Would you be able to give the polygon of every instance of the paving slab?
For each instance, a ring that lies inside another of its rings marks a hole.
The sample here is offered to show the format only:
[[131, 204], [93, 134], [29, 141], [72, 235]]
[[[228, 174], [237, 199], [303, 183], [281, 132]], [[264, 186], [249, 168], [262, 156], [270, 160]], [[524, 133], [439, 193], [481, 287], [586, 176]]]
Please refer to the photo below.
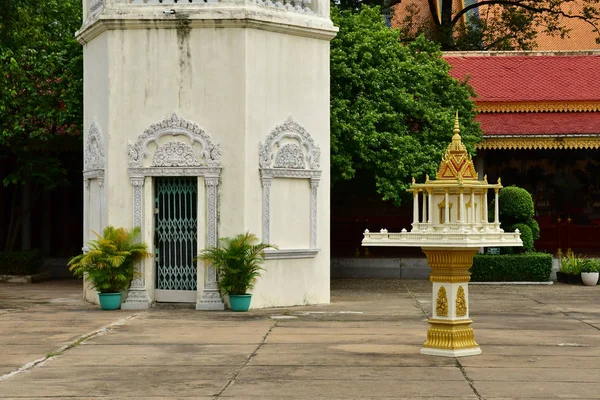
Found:
[[435, 381], [426, 383], [421, 380], [417, 381], [377, 380], [370, 380], [356, 379], [350, 375], [333, 380], [256, 380], [236, 379], [235, 384], [231, 385], [225, 390], [224, 395], [242, 399], [252, 399], [269, 397], [284, 399], [311, 399], [319, 396], [323, 398], [336, 399], [361, 398], [407, 398], [418, 399], [422, 397], [464, 399], [473, 398], [473, 393], [467, 382], [451, 381]]
[[[49, 282], [22, 287], [0, 284], [0, 398], [89, 399], [221, 399], [477, 399], [598, 399], [596, 377], [600, 375], [600, 309], [596, 304], [600, 294], [600, 287], [582, 291], [568, 285], [536, 287], [470, 287], [470, 309], [476, 339], [482, 347], [483, 355], [458, 359], [420, 355], [419, 350], [426, 337], [428, 315], [431, 311], [430, 281], [376, 280], [332, 281], [332, 304], [325, 305], [253, 310], [247, 313], [203, 312], [187, 309], [161, 309], [103, 312], [97, 306], [82, 302], [80, 283], [75, 281]], [[271, 320], [274, 315], [294, 316], [288, 320]]]
[[476, 382], [477, 389], [482, 398], [487, 399], [502, 397], [512, 399], [516, 398], [531, 399], [600, 399], [600, 394], [597, 383], [581, 383], [555, 382], [547, 381], [543, 382], [513, 381], [508, 384], [504, 381], [494, 382]]

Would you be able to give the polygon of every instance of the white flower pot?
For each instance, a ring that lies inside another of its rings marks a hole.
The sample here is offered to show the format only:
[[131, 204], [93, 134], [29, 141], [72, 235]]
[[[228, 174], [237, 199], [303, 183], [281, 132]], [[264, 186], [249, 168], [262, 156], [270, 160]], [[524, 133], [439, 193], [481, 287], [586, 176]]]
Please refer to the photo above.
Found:
[[589, 286], [593, 286], [597, 284], [599, 277], [600, 273], [596, 272], [582, 272], [581, 275], [582, 281], [584, 285]]

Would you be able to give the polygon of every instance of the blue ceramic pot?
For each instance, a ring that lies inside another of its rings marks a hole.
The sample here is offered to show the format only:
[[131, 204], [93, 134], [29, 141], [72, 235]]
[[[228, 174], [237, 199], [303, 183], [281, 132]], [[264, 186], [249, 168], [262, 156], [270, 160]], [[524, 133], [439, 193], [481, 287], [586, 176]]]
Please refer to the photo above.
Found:
[[100, 305], [103, 310], [115, 310], [120, 309], [121, 303], [121, 293], [98, 293], [100, 302]]
[[251, 301], [252, 294], [236, 295], [231, 295], [230, 293], [229, 297], [231, 309], [233, 311], [248, 311]]

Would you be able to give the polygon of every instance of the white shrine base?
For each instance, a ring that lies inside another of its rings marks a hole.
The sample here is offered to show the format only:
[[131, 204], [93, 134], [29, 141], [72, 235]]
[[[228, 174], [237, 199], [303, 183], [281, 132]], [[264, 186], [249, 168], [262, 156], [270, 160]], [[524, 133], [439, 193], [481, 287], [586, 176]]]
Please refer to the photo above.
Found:
[[440, 356], [445, 357], [461, 357], [478, 355], [482, 353], [481, 349], [479, 347], [467, 349], [453, 350], [446, 350], [431, 348], [427, 348], [423, 347], [425, 348], [421, 348], [420, 353], [424, 355]]

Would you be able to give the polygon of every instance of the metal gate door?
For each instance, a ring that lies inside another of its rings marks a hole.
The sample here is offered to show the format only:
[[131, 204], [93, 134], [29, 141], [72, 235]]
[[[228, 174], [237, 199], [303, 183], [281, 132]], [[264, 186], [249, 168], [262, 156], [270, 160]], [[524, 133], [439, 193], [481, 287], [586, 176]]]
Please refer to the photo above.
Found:
[[193, 259], [197, 254], [197, 177], [170, 177], [168, 178], [155, 178], [155, 227], [156, 301], [163, 302], [196, 302], [197, 292], [197, 271], [196, 264]]

